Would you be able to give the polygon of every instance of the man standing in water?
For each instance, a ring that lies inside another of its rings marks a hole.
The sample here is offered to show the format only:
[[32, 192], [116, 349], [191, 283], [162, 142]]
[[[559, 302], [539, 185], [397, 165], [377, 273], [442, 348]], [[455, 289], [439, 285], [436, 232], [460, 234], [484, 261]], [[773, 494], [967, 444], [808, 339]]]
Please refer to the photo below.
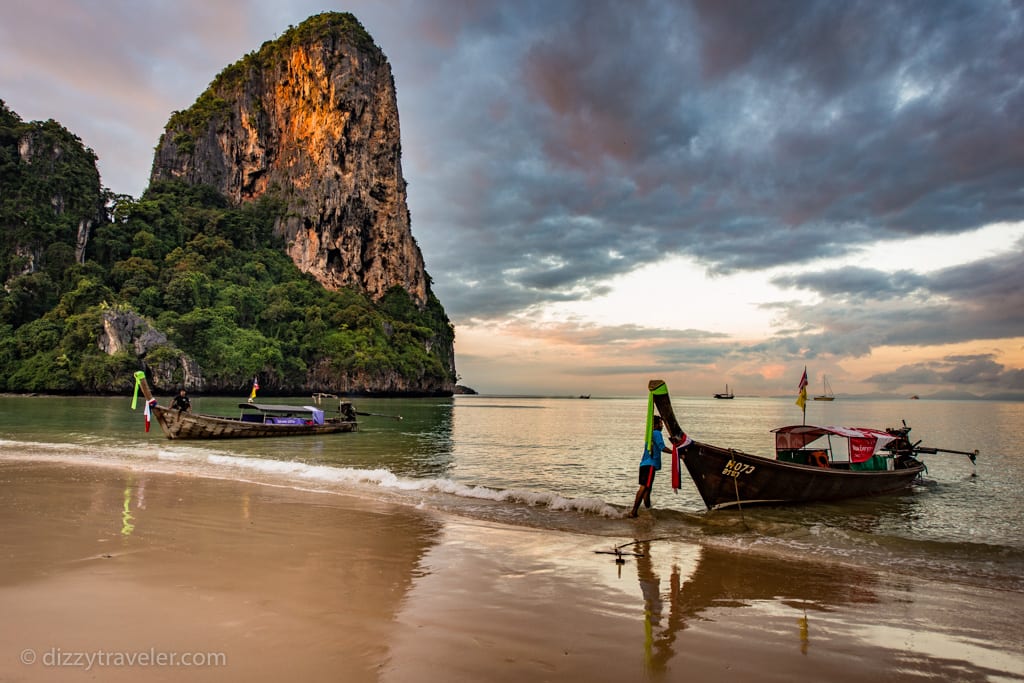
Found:
[[639, 470], [639, 485], [634, 504], [629, 516], [636, 519], [642, 501], [647, 509], [651, 507], [651, 493], [656, 472], [661, 469], [661, 453], [673, 453], [671, 448], [666, 447], [664, 439], [661, 433], [663, 426], [662, 418], [655, 414], [652, 418], [652, 429], [651, 438], [645, 442], [645, 447]]

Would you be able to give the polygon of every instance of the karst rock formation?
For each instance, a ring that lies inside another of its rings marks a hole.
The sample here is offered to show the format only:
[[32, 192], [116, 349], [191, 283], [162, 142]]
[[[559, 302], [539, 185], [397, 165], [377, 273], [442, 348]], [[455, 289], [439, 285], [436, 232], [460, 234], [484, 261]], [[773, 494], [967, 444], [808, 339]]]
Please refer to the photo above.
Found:
[[271, 191], [286, 202], [287, 211], [274, 228], [286, 240], [288, 253], [298, 267], [331, 289], [354, 285], [376, 300], [395, 285], [404, 288], [421, 308], [427, 300], [429, 286], [422, 255], [412, 235], [402, 168], [399, 117], [392, 73], [385, 55], [354, 17], [346, 13], [325, 13], [310, 18], [222, 71], [190, 109], [172, 114], [156, 150], [150, 181], [173, 180], [213, 186], [234, 202], [246, 202]]

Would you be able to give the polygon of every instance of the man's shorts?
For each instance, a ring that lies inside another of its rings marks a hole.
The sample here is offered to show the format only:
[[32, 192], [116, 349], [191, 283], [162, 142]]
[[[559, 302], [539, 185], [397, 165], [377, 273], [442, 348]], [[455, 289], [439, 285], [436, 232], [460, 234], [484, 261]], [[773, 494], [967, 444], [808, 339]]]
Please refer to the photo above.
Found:
[[638, 482], [641, 486], [652, 487], [656, 471], [653, 465], [642, 465], [639, 469], [639, 475]]

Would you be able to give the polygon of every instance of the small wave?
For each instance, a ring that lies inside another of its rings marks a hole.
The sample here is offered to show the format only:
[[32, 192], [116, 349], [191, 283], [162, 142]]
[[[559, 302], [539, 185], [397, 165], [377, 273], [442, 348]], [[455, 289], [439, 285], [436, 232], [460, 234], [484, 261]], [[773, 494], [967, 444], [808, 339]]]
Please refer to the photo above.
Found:
[[[173, 464], [177, 470], [184, 466], [195, 474], [249, 481], [252, 476], [261, 483], [280, 484], [282, 479], [303, 483], [302, 489], [313, 483], [326, 487], [351, 492], [366, 491], [368, 486], [387, 491], [410, 494], [421, 493], [438, 494], [471, 500], [518, 504], [558, 511], [575, 512], [615, 519], [625, 517], [621, 509], [598, 498], [588, 497], [575, 498], [554, 493], [514, 489], [501, 489], [469, 484], [446, 478], [413, 479], [399, 476], [384, 468], [364, 469], [305, 463], [299, 461], [233, 456], [211, 448], [161, 446], [154, 450], [151, 445], [107, 447], [97, 456], [94, 445], [0, 440], [0, 450], [11, 450], [24, 457], [42, 456], [45, 460], [84, 464], [129, 465], [164, 472], [163, 464]], [[416, 500], [412, 504], [422, 505], [422, 501]]]
[[404, 492], [436, 493], [470, 499], [523, 504], [535, 507], [544, 507], [556, 511], [571, 511], [594, 514], [610, 518], [620, 518], [624, 515], [620, 509], [597, 498], [574, 498], [552, 493], [510, 489], [503, 490], [479, 485], [472, 485], [445, 478], [416, 479], [401, 477], [386, 469], [364, 469], [305, 464], [300, 462], [247, 458], [223, 455], [209, 455], [206, 460], [212, 465], [270, 475], [284, 476], [335, 485], [356, 486], [370, 484], [381, 488]]

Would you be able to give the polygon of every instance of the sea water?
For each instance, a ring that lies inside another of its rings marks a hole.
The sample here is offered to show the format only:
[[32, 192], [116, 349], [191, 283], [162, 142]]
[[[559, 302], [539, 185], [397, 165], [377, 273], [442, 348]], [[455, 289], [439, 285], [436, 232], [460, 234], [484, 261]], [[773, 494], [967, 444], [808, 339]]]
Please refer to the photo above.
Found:
[[[680, 491], [670, 489], [669, 457], [655, 484], [652, 509], [635, 521], [624, 518], [636, 492], [637, 468], [643, 447], [647, 394], [632, 397], [580, 399], [576, 398], [463, 396], [446, 399], [355, 399], [356, 410], [366, 412], [354, 433], [290, 438], [218, 441], [169, 441], [155, 422], [146, 433], [141, 399], [133, 411], [130, 398], [0, 397], [0, 458], [28, 458], [76, 463], [124, 465], [137, 472], [168, 472], [235, 479], [385, 500], [477, 519], [594, 535], [596, 548], [621, 546], [635, 540], [674, 539], [713, 547], [780, 556], [809, 557], [1007, 590], [1024, 591], [1024, 465], [1018, 449], [1024, 438], [1024, 404], [1007, 402], [911, 400], [840, 400], [807, 403], [806, 423], [883, 428], [910, 425], [912, 440], [927, 446], [981, 452], [975, 465], [964, 455], [922, 455], [928, 469], [923, 480], [901, 494], [827, 504], [707, 511], [685, 473]], [[672, 396], [676, 417], [693, 439], [768, 456], [773, 448], [772, 428], [801, 422], [802, 415], [791, 399], [739, 397], [729, 402], [702, 397]], [[239, 398], [203, 397], [192, 399], [195, 412], [237, 416]], [[273, 400], [277, 403], [311, 404], [311, 397]]]

